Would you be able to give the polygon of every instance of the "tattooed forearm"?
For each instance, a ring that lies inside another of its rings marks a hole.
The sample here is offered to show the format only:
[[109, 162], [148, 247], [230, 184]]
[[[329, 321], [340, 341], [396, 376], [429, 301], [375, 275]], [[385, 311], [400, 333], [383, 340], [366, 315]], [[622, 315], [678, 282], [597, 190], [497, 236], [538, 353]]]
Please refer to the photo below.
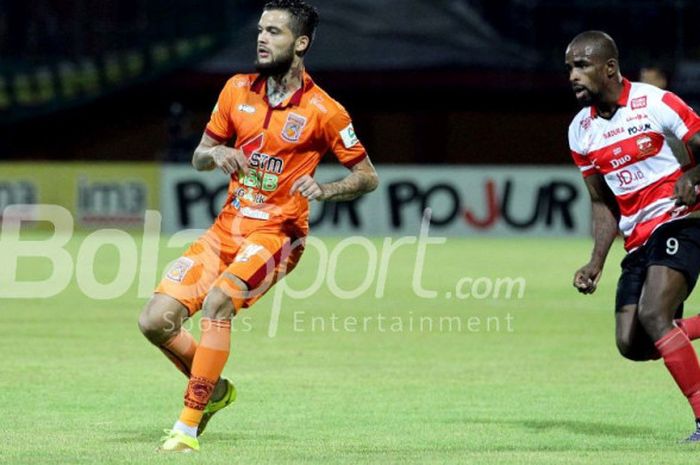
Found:
[[366, 193], [374, 190], [378, 185], [378, 177], [374, 168], [369, 165], [371, 169], [359, 169], [355, 170], [342, 180], [330, 183], [320, 185], [322, 192], [321, 200], [342, 201], [352, 200]]

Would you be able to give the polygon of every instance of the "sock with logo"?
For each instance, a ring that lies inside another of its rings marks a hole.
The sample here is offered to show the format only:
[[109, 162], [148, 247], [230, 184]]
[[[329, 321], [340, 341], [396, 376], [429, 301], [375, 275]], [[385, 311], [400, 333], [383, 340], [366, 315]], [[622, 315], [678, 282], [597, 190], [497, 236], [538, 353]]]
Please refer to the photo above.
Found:
[[184, 399], [185, 406], [182, 411], [179, 420], [187, 426], [195, 427], [200, 423], [204, 409], [209, 401], [228, 358], [230, 350], [231, 321], [202, 318], [200, 322], [202, 329], [202, 335], [193, 360], [191, 373]]

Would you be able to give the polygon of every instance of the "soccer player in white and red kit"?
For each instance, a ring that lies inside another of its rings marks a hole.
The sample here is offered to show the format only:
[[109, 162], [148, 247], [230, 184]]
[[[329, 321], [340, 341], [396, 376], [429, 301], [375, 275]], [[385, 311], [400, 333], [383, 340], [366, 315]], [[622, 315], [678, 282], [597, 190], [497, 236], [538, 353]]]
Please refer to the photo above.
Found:
[[622, 261], [615, 306], [617, 347], [624, 357], [637, 361], [663, 359], [671, 375], [688, 400], [696, 418], [696, 431], [687, 440], [700, 442], [700, 364], [690, 341], [700, 337], [700, 316], [695, 316], [684, 320], [676, 319], [700, 274], [700, 205], [697, 201], [696, 187], [700, 182], [700, 168], [690, 164], [682, 167], [667, 142], [674, 137], [684, 142], [693, 155], [700, 153], [700, 117], [676, 95], [647, 84], [629, 82], [620, 75], [617, 46], [609, 35], [599, 31], [588, 31], [576, 36], [567, 48], [565, 59], [571, 85], [578, 101], [584, 107], [574, 118], [569, 128], [569, 141], [572, 157], [581, 170], [591, 197], [594, 229], [594, 245], [590, 261], [575, 273], [573, 285], [583, 294], [595, 292], [609, 250], [618, 232], [623, 235], [628, 254]]

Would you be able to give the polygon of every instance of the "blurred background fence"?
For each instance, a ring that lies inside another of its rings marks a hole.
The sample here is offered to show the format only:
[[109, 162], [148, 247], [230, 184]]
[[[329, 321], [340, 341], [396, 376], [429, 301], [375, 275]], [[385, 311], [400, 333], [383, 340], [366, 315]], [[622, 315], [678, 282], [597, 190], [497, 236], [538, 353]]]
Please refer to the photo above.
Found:
[[[700, 99], [700, 32], [694, 23], [700, 12], [700, 2], [677, 0], [602, 1], [504, 0], [316, 0], [322, 21], [306, 64], [314, 79], [352, 113], [356, 131], [378, 165], [446, 166], [447, 183], [458, 190], [478, 187], [478, 193], [460, 192], [462, 199], [484, 205], [476, 214], [488, 218], [489, 185], [496, 189], [496, 203], [503, 203], [507, 188], [495, 188], [496, 178], [486, 176], [490, 167], [501, 166], [517, 179], [521, 168], [560, 164], [564, 174], [572, 172], [565, 131], [577, 108], [569, 89], [563, 63], [564, 48], [572, 37], [585, 29], [602, 29], [613, 35], [620, 49], [623, 74], [636, 80], [642, 67], [654, 66], [666, 75], [669, 87], [692, 104]], [[255, 46], [255, 28], [263, 2], [236, 0], [25, 0], [0, 0], [0, 159], [9, 164], [35, 162], [39, 171], [49, 169], [46, 162], [78, 161], [81, 167], [103, 161], [144, 162], [160, 167], [189, 160], [223, 84], [234, 73], [252, 71]], [[471, 178], [472, 187], [461, 186], [452, 165], [483, 166], [481, 178]], [[553, 174], [546, 179], [537, 178], [523, 188], [539, 199], [541, 186], [562, 181]], [[454, 197], [447, 189], [438, 190], [433, 203], [449, 213]], [[21, 181], [7, 168], [0, 189], [0, 205], [11, 203], [15, 197], [2, 194], [4, 185]], [[457, 202], [455, 217], [464, 217], [469, 207]], [[588, 207], [578, 198], [573, 217]], [[544, 195], [567, 197], [559, 188]], [[36, 201], [47, 201], [37, 189]], [[409, 178], [419, 171], [406, 167]]]

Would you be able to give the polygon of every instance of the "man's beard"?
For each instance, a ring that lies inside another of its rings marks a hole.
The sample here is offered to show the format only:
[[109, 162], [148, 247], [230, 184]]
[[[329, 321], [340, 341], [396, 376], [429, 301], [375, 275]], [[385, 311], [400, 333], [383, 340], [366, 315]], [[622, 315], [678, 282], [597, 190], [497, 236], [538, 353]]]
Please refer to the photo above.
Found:
[[294, 56], [293, 48], [291, 46], [287, 53], [278, 57], [267, 63], [260, 63], [257, 58], [255, 61], [255, 68], [261, 75], [269, 77], [270, 76], [282, 76], [288, 72], [292, 65]]
[[586, 97], [582, 99], [577, 99], [577, 102], [579, 106], [584, 108], [592, 106], [594, 103], [593, 99], [589, 96]]
[[583, 87], [586, 91], [584, 95], [580, 98], [576, 97], [577, 103], [582, 107], [589, 107], [597, 104], [600, 97], [599, 93], [592, 93], [589, 88]]

